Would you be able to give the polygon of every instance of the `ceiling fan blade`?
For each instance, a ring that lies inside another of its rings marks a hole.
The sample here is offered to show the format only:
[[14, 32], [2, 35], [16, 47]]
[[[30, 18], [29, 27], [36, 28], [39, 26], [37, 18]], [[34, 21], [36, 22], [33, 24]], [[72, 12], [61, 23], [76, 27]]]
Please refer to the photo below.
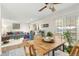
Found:
[[62, 4], [60, 3], [52, 3], [55, 4]]
[[45, 6], [39, 10], [39, 12], [46, 8], [48, 6]]
[[48, 5], [48, 3], [44, 3], [47, 5]]

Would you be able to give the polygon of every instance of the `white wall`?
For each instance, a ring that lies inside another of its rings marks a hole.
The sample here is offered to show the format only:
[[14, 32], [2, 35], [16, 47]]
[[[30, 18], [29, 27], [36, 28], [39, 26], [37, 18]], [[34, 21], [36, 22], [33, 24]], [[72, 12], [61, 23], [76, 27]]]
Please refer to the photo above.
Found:
[[77, 25], [77, 40], [79, 40], [79, 18], [78, 16]]
[[[54, 32], [55, 30], [55, 21], [50, 17], [37, 21], [30, 23], [30, 25], [36, 24], [40, 26], [39, 27], [41, 30], [50, 31]], [[49, 27], [45, 28], [42, 28], [42, 24], [49, 24]], [[32, 27], [31, 28], [32, 30]]]
[[[1, 14], [1, 3], [0, 6], [0, 48], [1, 46], [1, 31], [2, 27], [1, 24], [2, 26]], [[0, 49], [0, 56], [1, 54], [1, 47]]]
[[28, 23], [19, 23], [21, 24], [20, 27], [20, 31], [27, 32], [29, 32], [29, 28]]
[[[11, 31], [19, 31], [28, 32], [28, 28], [29, 30], [28, 25], [28, 24], [15, 21], [7, 19], [2, 18], [2, 33], [5, 33]], [[20, 25], [20, 29], [18, 29], [14, 30], [12, 27], [13, 22], [14, 23], [19, 23]]]

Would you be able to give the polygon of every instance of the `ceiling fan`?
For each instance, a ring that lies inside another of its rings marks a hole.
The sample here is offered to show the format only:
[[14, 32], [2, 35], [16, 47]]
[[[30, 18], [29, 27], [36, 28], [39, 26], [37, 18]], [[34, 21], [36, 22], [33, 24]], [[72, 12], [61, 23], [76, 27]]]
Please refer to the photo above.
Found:
[[52, 12], [56, 11], [55, 6], [53, 6], [61, 3], [45, 3], [45, 6], [38, 10], [40, 12], [46, 8], [49, 8]]

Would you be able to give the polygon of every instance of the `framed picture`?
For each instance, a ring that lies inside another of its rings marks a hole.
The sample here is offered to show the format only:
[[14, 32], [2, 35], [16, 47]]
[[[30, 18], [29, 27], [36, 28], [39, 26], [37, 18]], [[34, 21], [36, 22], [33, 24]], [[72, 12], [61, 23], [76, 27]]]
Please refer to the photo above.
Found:
[[44, 24], [43, 23], [42, 28], [49, 27], [49, 24]]
[[20, 29], [20, 24], [14, 23], [13, 23], [12, 27], [13, 25], [13, 29]]

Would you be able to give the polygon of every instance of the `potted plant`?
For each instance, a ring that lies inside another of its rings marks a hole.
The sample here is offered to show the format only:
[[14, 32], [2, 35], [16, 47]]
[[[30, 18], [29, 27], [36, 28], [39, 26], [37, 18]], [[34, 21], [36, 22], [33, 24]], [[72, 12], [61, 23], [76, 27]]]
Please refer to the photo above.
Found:
[[69, 54], [72, 48], [72, 40], [71, 33], [68, 31], [64, 32], [63, 33], [64, 37], [68, 43], [68, 47], [67, 45], [66, 49]]
[[47, 37], [52, 37], [53, 35], [53, 33], [51, 32], [47, 32]]
[[47, 32], [47, 34], [44, 40], [45, 41], [49, 42], [53, 40], [53, 33], [51, 32]]

